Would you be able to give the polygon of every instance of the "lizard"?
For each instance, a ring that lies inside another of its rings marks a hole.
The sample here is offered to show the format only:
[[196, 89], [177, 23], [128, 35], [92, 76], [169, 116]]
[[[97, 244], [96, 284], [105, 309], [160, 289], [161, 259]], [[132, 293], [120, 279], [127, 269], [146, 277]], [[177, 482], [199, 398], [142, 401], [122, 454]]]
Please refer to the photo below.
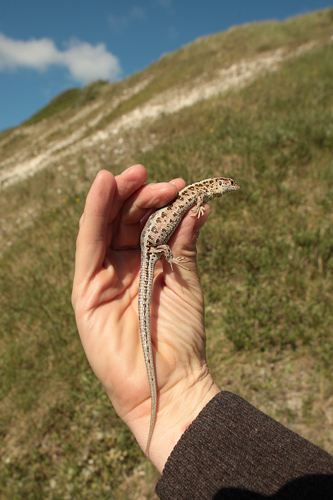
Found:
[[203, 203], [208, 201], [215, 197], [220, 197], [226, 192], [238, 190], [239, 186], [233, 179], [222, 177], [216, 177], [203, 180], [187, 186], [179, 191], [175, 199], [164, 207], [155, 211], [151, 214], [143, 228], [140, 238], [141, 260], [138, 300], [138, 311], [140, 336], [149, 383], [151, 400], [151, 411], [150, 424], [145, 454], [148, 456], [151, 441], [155, 424], [157, 407], [157, 389], [150, 328], [150, 311], [155, 265], [163, 255], [173, 270], [173, 263], [187, 269], [182, 263], [188, 260], [182, 257], [174, 258], [170, 248], [167, 243], [188, 210], [192, 209], [194, 217], [200, 218], [204, 214], [205, 210]]

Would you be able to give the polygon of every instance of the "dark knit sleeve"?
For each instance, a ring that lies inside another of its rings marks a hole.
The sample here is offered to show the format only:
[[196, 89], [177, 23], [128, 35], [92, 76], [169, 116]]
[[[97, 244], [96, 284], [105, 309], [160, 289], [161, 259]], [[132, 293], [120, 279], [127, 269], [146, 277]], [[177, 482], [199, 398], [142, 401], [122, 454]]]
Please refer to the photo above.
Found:
[[221, 392], [211, 400], [185, 432], [172, 452], [166, 464], [161, 478], [155, 490], [161, 500], [196, 499], [200, 500], [213, 499], [258, 499], [271, 498], [275, 500], [286, 499], [294, 500], [315, 499], [333, 500], [333, 458], [327, 453], [291, 431], [258, 410], [241, 398], [229, 392]]

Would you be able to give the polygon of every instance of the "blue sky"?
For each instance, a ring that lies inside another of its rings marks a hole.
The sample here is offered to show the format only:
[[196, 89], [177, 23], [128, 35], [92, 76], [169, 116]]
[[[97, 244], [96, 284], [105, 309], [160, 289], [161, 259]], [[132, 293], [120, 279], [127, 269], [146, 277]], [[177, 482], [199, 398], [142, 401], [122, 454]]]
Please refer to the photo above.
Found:
[[45, 105], [54, 97], [68, 88], [80, 86], [100, 78], [112, 81], [121, 79], [146, 67], [165, 53], [173, 51], [199, 37], [222, 31], [234, 25], [269, 19], [283, 20], [293, 15], [305, 13], [332, 6], [332, 1], [309, 0], [132, 0], [0, 0], [0, 131], [19, 124]]

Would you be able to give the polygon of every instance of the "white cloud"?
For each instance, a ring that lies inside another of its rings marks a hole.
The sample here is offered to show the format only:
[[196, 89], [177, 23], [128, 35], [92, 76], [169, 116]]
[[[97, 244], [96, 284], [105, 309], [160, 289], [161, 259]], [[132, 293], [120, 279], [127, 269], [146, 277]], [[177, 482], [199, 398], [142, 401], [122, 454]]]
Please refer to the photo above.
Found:
[[105, 45], [101, 43], [94, 46], [86, 42], [82, 42], [78, 40], [72, 40], [67, 44], [66, 49], [61, 51], [57, 49], [54, 43], [51, 39], [43, 38], [38, 40], [34, 39], [25, 41], [12, 39], [0, 33], [0, 71], [13, 70], [23, 67], [30, 68], [41, 71], [47, 70], [49, 66], [56, 65], [66, 67], [74, 80], [84, 84], [97, 79], [102, 79], [115, 80], [121, 75], [121, 68], [118, 59], [111, 53], [107, 51]]
[[101, 43], [95, 46], [79, 41], [71, 41], [69, 44], [68, 49], [62, 53], [62, 58], [66, 63], [74, 79], [85, 83], [97, 79], [103, 79], [114, 80], [118, 78], [121, 72], [121, 68], [118, 59], [112, 54], [106, 50], [105, 45]]

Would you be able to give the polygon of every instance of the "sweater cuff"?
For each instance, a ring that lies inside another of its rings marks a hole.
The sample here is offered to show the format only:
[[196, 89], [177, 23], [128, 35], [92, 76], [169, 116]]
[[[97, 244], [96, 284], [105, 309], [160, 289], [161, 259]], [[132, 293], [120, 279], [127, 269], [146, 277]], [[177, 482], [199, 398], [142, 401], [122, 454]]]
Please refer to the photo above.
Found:
[[240, 491], [249, 491], [264, 495], [272, 495], [288, 482], [305, 474], [323, 474], [333, 472], [333, 464], [331, 456], [310, 443], [255, 408], [240, 397], [228, 392], [221, 392], [210, 401], [181, 437], [165, 464], [162, 476], [156, 487], [156, 492], [161, 499], [213, 499], [223, 489], [236, 489]]

